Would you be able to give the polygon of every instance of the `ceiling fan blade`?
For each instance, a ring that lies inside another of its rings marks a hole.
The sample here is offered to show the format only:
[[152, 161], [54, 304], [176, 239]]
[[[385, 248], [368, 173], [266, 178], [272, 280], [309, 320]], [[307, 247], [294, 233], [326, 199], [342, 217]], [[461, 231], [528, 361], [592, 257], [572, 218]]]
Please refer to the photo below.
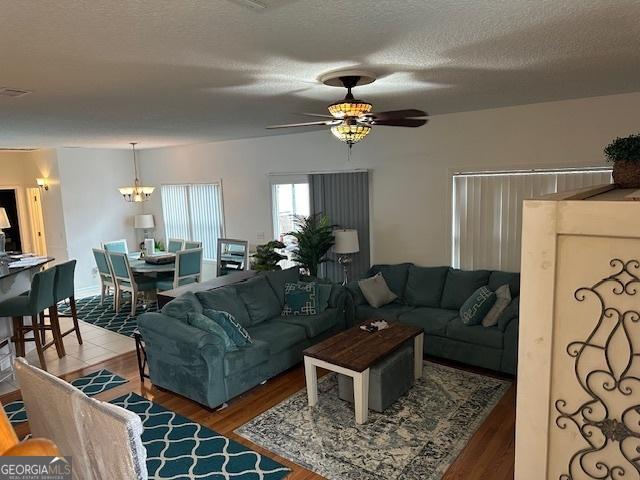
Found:
[[428, 115], [427, 112], [415, 109], [406, 109], [404, 110], [400, 110], [380, 112], [371, 114], [371, 117], [377, 120], [388, 120], [404, 118], [411, 117], [423, 117]]
[[334, 119], [336, 118], [331, 115], [323, 114], [312, 113], [308, 113], [304, 112], [306, 113], [300, 113], [300, 115], [324, 118]]
[[310, 122], [291, 124], [277, 125], [271, 126], [267, 126], [266, 129], [270, 129], [289, 128], [295, 127], [318, 126], [328, 126], [336, 123], [333, 121], [319, 121], [315, 122]]
[[376, 119], [371, 122], [374, 125], [386, 126], [409, 127], [413, 128], [418, 127], [425, 125], [429, 121], [426, 119], [404, 118], [398, 118], [400, 119], [388, 120], [380, 120]]

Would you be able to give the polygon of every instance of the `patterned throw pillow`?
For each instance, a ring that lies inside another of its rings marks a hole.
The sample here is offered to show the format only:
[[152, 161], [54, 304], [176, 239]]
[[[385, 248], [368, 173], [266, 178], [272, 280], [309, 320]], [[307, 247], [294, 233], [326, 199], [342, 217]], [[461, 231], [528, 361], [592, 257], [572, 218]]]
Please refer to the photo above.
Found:
[[477, 289], [464, 303], [460, 309], [460, 315], [463, 323], [468, 326], [477, 325], [481, 323], [483, 319], [491, 309], [495, 303], [496, 299], [496, 294], [490, 290], [486, 285]]
[[282, 313], [283, 316], [292, 315], [318, 315], [318, 307], [316, 287], [316, 282], [298, 282], [294, 283], [285, 283], [285, 304]]
[[482, 325], [485, 327], [489, 327], [497, 325], [499, 317], [511, 302], [511, 296], [509, 284], [505, 284], [497, 288], [495, 292], [496, 296], [496, 300], [491, 309], [482, 320]]
[[236, 321], [233, 316], [226, 312], [209, 309], [204, 309], [204, 315], [205, 315], [213, 320], [220, 325], [235, 344], [236, 346], [241, 347], [246, 346], [253, 343], [253, 342], [247, 330]]

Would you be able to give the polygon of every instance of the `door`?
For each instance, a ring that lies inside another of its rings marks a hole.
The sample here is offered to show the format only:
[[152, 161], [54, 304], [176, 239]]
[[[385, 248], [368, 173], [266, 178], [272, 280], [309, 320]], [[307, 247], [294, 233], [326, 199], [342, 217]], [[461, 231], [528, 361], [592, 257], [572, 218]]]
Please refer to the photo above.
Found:
[[27, 188], [28, 205], [31, 231], [31, 243], [34, 253], [43, 256], [47, 255], [42, 208], [41, 205], [41, 193], [39, 188]]
[[0, 189], [0, 207], [5, 209], [10, 223], [11, 227], [3, 230], [6, 237], [6, 243], [5, 250], [8, 252], [20, 252], [22, 249], [21, 235], [18, 212], [18, 207], [16, 194], [16, 190], [12, 188], [8, 189]]

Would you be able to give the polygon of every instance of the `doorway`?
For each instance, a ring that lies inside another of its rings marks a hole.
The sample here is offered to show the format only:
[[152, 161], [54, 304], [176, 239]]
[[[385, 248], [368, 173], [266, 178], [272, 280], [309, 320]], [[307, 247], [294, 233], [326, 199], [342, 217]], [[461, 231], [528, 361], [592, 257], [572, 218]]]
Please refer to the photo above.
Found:
[[41, 202], [41, 189], [36, 187], [37, 188], [26, 188], [27, 195], [31, 234], [31, 244], [34, 253], [41, 256], [46, 256], [47, 254], [42, 207]]
[[5, 208], [11, 227], [3, 230], [6, 237], [6, 241], [5, 250], [8, 252], [21, 252], [22, 250], [21, 234], [18, 213], [18, 209], [16, 193], [16, 189], [0, 189], [0, 208]]

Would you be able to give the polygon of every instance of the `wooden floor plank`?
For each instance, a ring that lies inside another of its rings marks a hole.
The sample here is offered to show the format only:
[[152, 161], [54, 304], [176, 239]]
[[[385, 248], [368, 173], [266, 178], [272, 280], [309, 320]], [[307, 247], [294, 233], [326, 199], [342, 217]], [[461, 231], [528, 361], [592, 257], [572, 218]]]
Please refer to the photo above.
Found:
[[[105, 368], [127, 379], [128, 383], [99, 394], [96, 398], [108, 401], [130, 392], [134, 392], [196, 422], [200, 423], [291, 468], [293, 473], [286, 480], [320, 480], [324, 478], [297, 465], [233, 433], [235, 429], [304, 388], [305, 380], [302, 366], [296, 367], [280, 375], [232, 400], [227, 408], [220, 411], [211, 411], [190, 400], [170, 392], [151, 386], [148, 380], [142, 385], [138, 373], [135, 352], [130, 353], [60, 376], [68, 381], [93, 372], [101, 368]], [[476, 432], [446, 473], [442, 480], [513, 480], [515, 433], [515, 383], [507, 392]], [[0, 400], [3, 404], [20, 398], [18, 391], [0, 396]], [[15, 428], [19, 436], [28, 433], [28, 423]], [[324, 376], [327, 372], [319, 369], [318, 376]], [[486, 370], [466, 369], [487, 374]]]

